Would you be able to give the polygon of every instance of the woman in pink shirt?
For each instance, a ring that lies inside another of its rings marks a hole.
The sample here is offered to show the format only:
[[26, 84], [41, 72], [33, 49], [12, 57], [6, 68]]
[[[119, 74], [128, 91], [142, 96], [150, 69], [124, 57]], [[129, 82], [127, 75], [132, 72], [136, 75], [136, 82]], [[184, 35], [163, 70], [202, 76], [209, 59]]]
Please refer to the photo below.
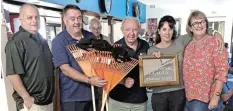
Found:
[[184, 52], [183, 69], [183, 77], [186, 95], [187, 100], [185, 107], [185, 111], [208, 111], [212, 110], [216, 108], [219, 100], [224, 82], [226, 82], [227, 78], [228, 65], [227, 60], [228, 56], [226, 50], [218, 50], [218, 45], [215, 37], [208, 35], [207, 36], [208, 22], [207, 18], [203, 12], [197, 11], [193, 11], [188, 18], [187, 31], [194, 39], [189, 43]]

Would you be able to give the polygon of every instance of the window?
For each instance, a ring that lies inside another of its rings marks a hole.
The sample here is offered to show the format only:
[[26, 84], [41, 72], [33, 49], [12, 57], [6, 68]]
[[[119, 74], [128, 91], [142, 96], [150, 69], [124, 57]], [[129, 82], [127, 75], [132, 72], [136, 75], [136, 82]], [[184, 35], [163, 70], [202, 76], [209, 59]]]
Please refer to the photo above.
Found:
[[225, 25], [225, 21], [213, 21], [215, 22], [210, 22], [208, 23], [209, 29], [216, 30], [223, 36], [221, 37], [224, 37]]
[[61, 25], [57, 24], [47, 24], [46, 27], [46, 32], [47, 30], [46, 34], [47, 32], [46, 36], [47, 35], [46, 39], [51, 50], [51, 45], [52, 41], [55, 37], [55, 36], [61, 32], [62, 30]]

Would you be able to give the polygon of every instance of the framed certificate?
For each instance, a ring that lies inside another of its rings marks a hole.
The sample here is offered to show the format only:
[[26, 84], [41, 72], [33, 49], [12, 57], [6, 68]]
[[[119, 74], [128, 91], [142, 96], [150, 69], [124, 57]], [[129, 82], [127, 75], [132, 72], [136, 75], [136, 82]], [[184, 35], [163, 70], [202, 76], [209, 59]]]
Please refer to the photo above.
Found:
[[161, 86], [178, 85], [179, 83], [179, 75], [178, 60], [178, 56], [163, 56], [159, 58], [152, 56], [139, 56], [139, 62], [140, 80], [140, 86], [143, 87]]

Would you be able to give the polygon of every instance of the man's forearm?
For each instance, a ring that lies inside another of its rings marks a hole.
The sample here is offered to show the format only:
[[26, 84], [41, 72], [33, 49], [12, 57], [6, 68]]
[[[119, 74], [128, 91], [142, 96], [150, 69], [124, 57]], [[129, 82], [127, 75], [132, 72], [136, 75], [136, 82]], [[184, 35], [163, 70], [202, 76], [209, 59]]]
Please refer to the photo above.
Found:
[[68, 65], [63, 65], [61, 66], [60, 67], [60, 68], [65, 75], [76, 81], [87, 83], [88, 83], [89, 79], [87, 76], [74, 69]]
[[230, 67], [228, 71], [228, 73], [232, 74], [233, 72], [233, 67]]
[[16, 75], [9, 75], [7, 76], [11, 83], [13, 87], [20, 96], [24, 99], [30, 97], [29, 93], [27, 91], [24, 86], [20, 77], [21, 76], [14, 74]]
[[231, 98], [233, 94], [233, 90], [232, 89], [226, 94], [224, 94], [221, 96], [223, 101], [227, 101]]

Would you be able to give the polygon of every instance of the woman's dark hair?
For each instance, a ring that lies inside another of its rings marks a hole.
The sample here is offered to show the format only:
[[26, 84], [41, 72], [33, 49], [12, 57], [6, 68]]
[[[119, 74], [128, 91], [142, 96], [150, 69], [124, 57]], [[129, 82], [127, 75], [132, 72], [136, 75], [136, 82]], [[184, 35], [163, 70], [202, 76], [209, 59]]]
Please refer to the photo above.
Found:
[[174, 40], [176, 38], [177, 34], [175, 27], [176, 22], [174, 18], [172, 16], [168, 15], [164, 16], [160, 19], [158, 26], [158, 28], [156, 32], [156, 37], [155, 44], [157, 44], [161, 42], [161, 38], [159, 34], [159, 33], [158, 29], [159, 31], [163, 26], [165, 22], [168, 22], [170, 28], [173, 29], [173, 34], [171, 40]]

